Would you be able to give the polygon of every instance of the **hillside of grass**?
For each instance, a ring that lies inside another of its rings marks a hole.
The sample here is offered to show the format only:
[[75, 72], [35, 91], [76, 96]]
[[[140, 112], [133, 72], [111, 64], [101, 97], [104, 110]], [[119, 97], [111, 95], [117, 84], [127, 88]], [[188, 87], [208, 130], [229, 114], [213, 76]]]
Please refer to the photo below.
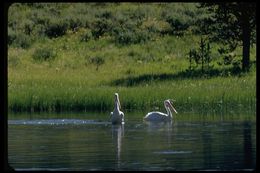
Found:
[[[118, 91], [123, 110], [163, 110], [162, 100], [170, 98], [175, 100], [175, 108], [180, 112], [224, 113], [255, 112], [256, 108], [256, 72], [254, 63], [249, 73], [236, 73], [231, 66], [218, 65], [221, 58], [218, 52], [219, 43], [211, 43], [212, 69], [204, 75], [198, 67], [193, 72], [188, 71], [190, 65], [188, 60], [189, 50], [198, 47], [201, 37], [199, 33], [199, 24], [202, 19], [210, 15], [201, 9], [197, 8], [195, 3], [81, 3], [47, 3], [23, 4], [15, 3], [8, 9], [8, 110], [13, 111], [45, 111], [50, 112], [73, 111], [112, 111], [114, 93]], [[251, 62], [256, 60], [256, 48], [253, 44], [251, 51]], [[241, 47], [237, 47], [236, 53], [241, 55]]]

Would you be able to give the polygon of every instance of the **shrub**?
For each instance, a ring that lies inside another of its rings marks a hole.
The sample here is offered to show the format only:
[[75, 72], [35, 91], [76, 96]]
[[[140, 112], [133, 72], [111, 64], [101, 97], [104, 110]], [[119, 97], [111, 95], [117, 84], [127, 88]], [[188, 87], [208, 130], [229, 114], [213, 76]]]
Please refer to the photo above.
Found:
[[86, 42], [93, 38], [91, 30], [87, 29], [81, 29], [77, 32], [80, 32], [80, 41], [85, 41]]
[[113, 18], [113, 15], [111, 11], [110, 11], [104, 10], [106, 11], [102, 11], [102, 12], [95, 15], [96, 17], [101, 18], [107, 19], [112, 18]]
[[7, 42], [8, 40], [8, 45], [11, 45], [14, 41], [16, 39], [16, 35], [14, 31], [10, 28], [8, 26], [8, 38]]
[[[183, 35], [189, 28], [189, 27], [193, 26], [196, 21], [200, 16], [202, 14], [196, 13], [196, 6], [195, 8], [193, 4], [188, 4], [174, 3], [173, 2], [172, 7], [168, 6], [166, 8], [161, 14], [161, 20], [164, 20], [170, 24], [172, 29], [171, 34], [176, 35]], [[197, 14], [197, 16], [196, 17], [193, 15]], [[192, 9], [192, 13], [191, 11]]]
[[98, 71], [99, 66], [105, 63], [105, 61], [103, 57], [97, 56], [95, 57], [93, 57], [89, 59], [89, 62], [92, 64], [96, 65], [96, 71]]
[[122, 45], [136, 44], [140, 43], [144, 43], [152, 38], [151, 34], [146, 30], [137, 29], [131, 28], [132, 29], [120, 28], [119, 27], [115, 29], [114, 34], [115, 42]]
[[15, 56], [13, 53], [12, 55], [8, 55], [8, 66], [13, 66], [14, 67], [18, 65], [20, 61], [19, 57], [17, 57], [19, 56], [15, 54]]
[[9, 33], [8, 31], [8, 45], [13, 45], [15, 47], [19, 47], [24, 49], [29, 48], [32, 42], [32, 41], [31, 37], [23, 33], [16, 33], [11, 30], [10, 31]]
[[144, 21], [141, 26], [142, 29], [147, 30], [151, 33], [158, 33], [163, 35], [169, 33], [170, 33], [171, 29], [171, 27], [169, 23], [164, 21], [160, 21], [152, 19], [151, 19]]
[[165, 20], [171, 25], [172, 29], [172, 34], [177, 35], [183, 35], [184, 31], [188, 29], [189, 25], [187, 21], [184, 20], [186, 19], [173, 17], [169, 17]]
[[54, 49], [47, 47], [43, 47], [45, 48], [39, 48], [35, 50], [32, 56], [34, 60], [38, 61], [42, 62], [40, 61], [45, 61], [50, 60], [56, 57], [56, 55], [53, 50]]
[[102, 36], [106, 33], [111, 33], [112, 29], [113, 22], [111, 20], [107, 19], [98, 19], [93, 22], [91, 30], [92, 30], [92, 34], [95, 39], [97, 39], [101, 36]]
[[150, 10], [147, 8], [145, 7], [147, 6], [138, 6], [135, 10], [131, 11], [130, 11], [129, 15], [130, 19], [139, 20], [139, 21], [143, 20], [146, 16], [146, 12]]
[[61, 20], [61, 21], [57, 19], [55, 20], [51, 20], [49, 24], [45, 29], [45, 34], [50, 38], [54, 38], [64, 35], [66, 33], [68, 26], [68, 25], [65, 20]]
[[65, 20], [68, 26], [67, 30], [68, 29], [69, 29], [73, 31], [74, 31], [81, 27], [85, 27], [86, 19], [85, 21], [84, 17], [81, 16], [83, 15], [75, 16], [77, 17], [73, 16], [70, 15], [66, 17]]

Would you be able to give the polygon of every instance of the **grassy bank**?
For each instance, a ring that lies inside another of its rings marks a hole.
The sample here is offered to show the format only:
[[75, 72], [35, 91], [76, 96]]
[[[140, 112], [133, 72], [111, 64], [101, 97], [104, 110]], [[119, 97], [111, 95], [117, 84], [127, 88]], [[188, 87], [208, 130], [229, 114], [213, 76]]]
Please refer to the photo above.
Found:
[[[17, 63], [9, 62], [8, 73], [8, 109], [14, 111], [85, 111], [94, 110], [99, 111], [112, 110], [113, 106], [113, 98], [115, 91], [120, 94], [122, 105], [122, 109], [143, 110], [163, 110], [162, 101], [168, 98], [176, 99], [176, 109], [180, 111], [211, 112], [215, 113], [220, 112], [231, 112], [250, 111], [255, 112], [256, 108], [256, 77], [254, 66], [249, 73], [233, 75], [230, 71], [222, 69], [215, 64], [216, 68], [219, 72], [214, 75], [206, 77], [202, 75], [190, 75], [186, 73], [189, 65], [185, 57], [185, 51], [180, 51], [178, 44], [171, 44], [170, 53], [155, 51], [156, 46], [161, 44], [166, 45], [169, 41], [176, 42], [175, 38], [168, 38], [156, 42], [139, 45], [134, 45], [126, 47], [117, 47], [109, 42], [109, 39], [103, 41], [104, 45], [100, 46], [100, 41], [93, 41], [92, 47], [100, 47], [97, 51], [89, 52], [91, 46], [84, 43], [75, 45], [75, 49], [63, 50], [59, 49], [60, 45], [65, 44], [65, 38], [54, 40], [49, 40], [59, 57], [52, 61], [40, 62], [35, 62], [32, 58], [35, 47], [26, 51], [19, 49], [9, 49], [10, 58], [17, 59]], [[101, 65], [97, 69], [95, 64], [90, 63], [84, 56], [89, 53], [94, 57], [102, 54], [105, 58], [105, 63]], [[187, 49], [193, 45], [184, 39], [179, 42], [186, 45]], [[155, 60], [146, 60], [148, 54], [153, 55], [158, 54]], [[66, 42], [67, 47], [71, 47], [77, 43], [76, 41]], [[137, 53], [132, 57], [128, 54], [133, 51]], [[152, 51], [145, 51], [148, 49]]]
[[[181, 36], [170, 33], [163, 35], [156, 33], [149, 41], [137, 42], [131, 39], [127, 45], [119, 44], [121, 38], [116, 37], [112, 34], [102, 34], [98, 38], [88, 37], [88, 29], [96, 29], [79, 25], [75, 31], [68, 27], [62, 35], [55, 37], [35, 36], [28, 47], [19, 47], [16, 39], [8, 48], [8, 109], [15, 112], [32, 111], [60, 112], [65, 111], [112, 111], [114, 93], [119, 92], [122, 110], [159, 110], [164, 111], [163, 100], [170, 98], [175, 100], [175, 106], [178, 112], [221, 113], [256, 112], [256, 70], [254, 64], [249, 73], [233, 73], [231, 66], [218, 66], [219, 58], [218, 49], [220, 44], [212, 42], [212, 64], [214, 68], [207, 74], [201, 73], [199, 68], [192, 73], [188, 72], [189, 64], [187, 59], [189, 50], [197, 47], [201, 37], [188, 30]], [[117, 11], [130, 21], [126, 14], [119, 10], [128, 7], [125, 4], [106, 8], [111, 10], [111, 15], [119, 17], [113, 13]], [[30, 10], [30, 6], [22, 6], [24, 15], [33, 12], [37, 14], [37, 10]], [[251, 60], [256, 61], [256, 49], [254, 45], [251, 49]], [[77, 5], [74, 7], [65, 5], [60, 7], [69, 10], [83, 9]], [[161, 16], [163, 6], [156, 6], [148, 5], [147, 8], [155, 8]], [[149, 9], [143, 22], [153, 22], [149, 15], [153, 14]], [[132, 3], [130, 7], [142, 12], [139, 6]], [[99, 16], [99, 10], [92, 10], [91, 16]], [[241, 47], [237, 47], [235, 54], [241, 54]], [[128, 9], [130, 16], [134, 14], [134, 9]], [[176, 6], [176, 9], [188, 9], [181, 6]], [[162, 22], [164, 18], [160, 16], [157, 22]], [[139, 30], [131, 33], [139, 36]], [[128, 38], [126, 32], [123, 38]]]
[[[8, 75], [8, 102], [9, 110], [18, 111], [87, 111], [91, 110], [102, 111], [108, 111], [113, 109], [113, 99], [115, 91], [120, 94], [122, 109], [143, 110], [164, 110], [162, 103], [164, 99], [171, 98], [175, 100], [176, 109], [181, 112], [187, 112], [191, 111], [200, 112], [211, 112], [215, 113], [224, 112], [232, 112], [236, 113], [242, 111], [256, 112], [256, 85], [255, 72], [240, 76], [215, 77], [207, 78], [174, 78], [178, 72], [170, 73], [171, 66], [164, 64], [163, 68], [166, 72], [155, 71], [139, 73], [135, 72], [145, 70], [142, 65], [126, 66], [115, 68], [105, 64], [97, 72], [95, 68], [77, 69], [58, 69], [51, 67], [42, 67], [42, 68], [30, 66], [27, 68], [9, 68]], [[121, 79], [121, 81], [129, 81], [133, 80], [134, 85], [129, 86], [123, 82], [122, 84], [114, 84], [117, 79]], [[126, 68], [131, 68], [136, 74], [123, 73]], [[141, 74], [146, 74], [144, 78], [140, 78]], [[172, 78], [163, 78], [163, 76], [172, 76]], [[149, 68], [153, 69], [151, 63]], [[152, 77], [156, 75], [160, 77]]]

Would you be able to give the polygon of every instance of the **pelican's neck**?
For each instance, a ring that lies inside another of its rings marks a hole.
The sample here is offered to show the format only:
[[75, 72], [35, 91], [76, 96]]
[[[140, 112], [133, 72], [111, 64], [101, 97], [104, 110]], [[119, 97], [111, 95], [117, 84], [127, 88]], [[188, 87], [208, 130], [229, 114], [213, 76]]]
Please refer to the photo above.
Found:
[[167, 112], [168, 117], [171, 118], [172, 118], [172, 113], [169, 107], [166, 106], [166, 104], [165, 104], [165, 108]]
[[115, 100], [114, 112], [115, 111], [119, 111], [119, 105], [118, 100]]

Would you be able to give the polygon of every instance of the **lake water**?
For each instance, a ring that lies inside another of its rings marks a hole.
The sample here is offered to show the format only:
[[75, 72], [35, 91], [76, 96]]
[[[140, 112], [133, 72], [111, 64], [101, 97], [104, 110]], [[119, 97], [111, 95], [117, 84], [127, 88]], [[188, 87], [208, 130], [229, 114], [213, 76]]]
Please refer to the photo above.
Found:
[[229, 115], [208, 115], [178, 114], [174, 122], [170, 123], [149, 124], [142, 121], [143, 113], [125, 113], [125, 125], [113, 125], [108, 121], [109, 113], [95, 113], [65, 114], [52, 115], [46, 114], [8, 114], [8, 163], [16, 170], [82, 170], [86, 171], [91, 170], [187, 170], [251, 170], [256, 168], [256, 115], [239, 116]]

